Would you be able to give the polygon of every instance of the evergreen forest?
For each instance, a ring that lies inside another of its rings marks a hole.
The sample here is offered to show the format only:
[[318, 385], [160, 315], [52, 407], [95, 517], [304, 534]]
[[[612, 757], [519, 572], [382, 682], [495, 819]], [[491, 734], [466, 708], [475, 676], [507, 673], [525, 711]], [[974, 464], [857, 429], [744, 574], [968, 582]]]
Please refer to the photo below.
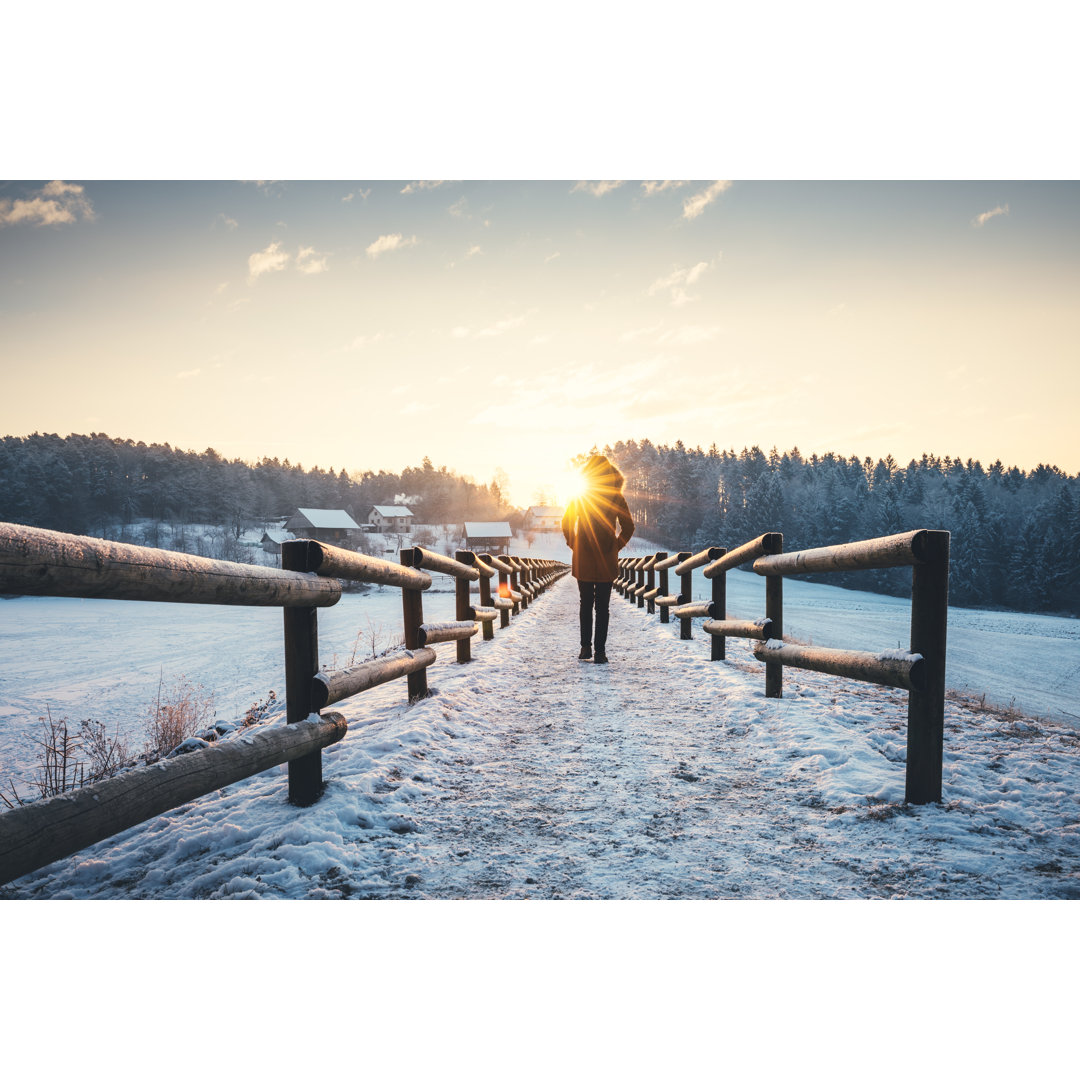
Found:
[[[641, 536], [672, 552], [714, 545], [733, 548], [767, 531], [783, 532], [785, 551], [822, 546], [925, 528], [951, 531], [950, 602], [957, 605], [1080, 615], [1080, 476], [1070, 476], [1054, 466], [1042, 465], [1028, 472], [996, 462], [985, 468], [979, 461], [925, 454], [902, 467], [891, 455], [880, 461], [828, 454], [805, 457], [796, 448], [780, 454], [775, 447], [766, 453], [756, 446], [740, 451], [669, 446], [631, 440], [603, 448], [626, 476], [626, 495]], [[810, 580], [903, 596], [910, 595], [910, 569], [892, 569], [810, 576]]]

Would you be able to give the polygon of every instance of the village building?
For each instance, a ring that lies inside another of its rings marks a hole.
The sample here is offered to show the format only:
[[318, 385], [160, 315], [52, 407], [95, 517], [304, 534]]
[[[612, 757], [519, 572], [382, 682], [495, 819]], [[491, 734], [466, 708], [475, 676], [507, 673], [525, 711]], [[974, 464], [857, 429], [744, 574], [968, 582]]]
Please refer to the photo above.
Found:
[[509, 522], [464, 522], [461, 545], [468, 550], [498, 554], [509, 554], [509, 547], [513, 537]]
[[399, 505], [374, 505], [368, 517], [368, 522], [379, 533], [396, 532], [409, 533], [413, 517], [412, 511], [408, 507]]
[[296, 539], [294, 534], [282, 528], [268, 528], [263, 533], [260, 545], [265, 552], [272, 554], [281, 554], [281, 545], [285, 542]]
[[564, 511], [562, 507], [548, 506], [530, 506], [524, 515], [523, 528], [527, 531], [560, 531]]
[[285, 524], [285, 529], [293, 534], [297, 538], [318, 540], [336, 545], [361, 533], [361, 528], [345, 510], [305, 508], [298, 508]]

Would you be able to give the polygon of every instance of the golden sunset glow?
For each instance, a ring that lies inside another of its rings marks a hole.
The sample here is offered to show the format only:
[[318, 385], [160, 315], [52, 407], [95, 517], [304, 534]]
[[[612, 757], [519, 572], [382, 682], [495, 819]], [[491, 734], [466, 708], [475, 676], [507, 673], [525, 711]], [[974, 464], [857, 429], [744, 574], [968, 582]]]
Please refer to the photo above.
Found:
[[1078, 249], [1080, 186], [1074, 183], [866, 183], [590, 181], [108, 182], [64, 179], [0, 184], [0, 343], [5, 379], [0, 425], [7, 434], [95, 432], [257, 461], [264, 456], [327, 469], [399, 471], [424, 459], [499, 488], [518, 506], [571, 499], [580, 479], [564, 464], [593, 447], [630, 439], [734, 449], [750, 446], [909, 460], [927, 452], [1032, 468], [1043, 461], [1080, 471], [1074, 412], [1080, 394]]

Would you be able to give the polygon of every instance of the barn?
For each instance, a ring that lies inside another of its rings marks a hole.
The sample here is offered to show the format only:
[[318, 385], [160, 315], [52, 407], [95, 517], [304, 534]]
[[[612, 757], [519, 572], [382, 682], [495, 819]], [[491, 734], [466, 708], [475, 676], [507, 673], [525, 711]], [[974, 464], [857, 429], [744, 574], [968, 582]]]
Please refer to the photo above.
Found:
[[498, 554], [508, 554], [513, 536], [509, 521], [499, 522], [464, 522], [461, 545], [468, 550]]
[[345, 510], [335, 509], [298, 508], [285, 524], [285, 529], [293, 534], [297, 538], [318, 540], [337, 545], [360, 534], [361, 528]]

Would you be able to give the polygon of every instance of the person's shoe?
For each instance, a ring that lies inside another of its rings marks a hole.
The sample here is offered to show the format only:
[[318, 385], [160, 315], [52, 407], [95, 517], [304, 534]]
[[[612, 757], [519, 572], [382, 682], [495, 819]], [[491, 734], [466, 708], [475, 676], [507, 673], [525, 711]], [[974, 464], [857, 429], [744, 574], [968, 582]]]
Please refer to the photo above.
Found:
[[608, 659], [604, 650], [598, 650], [595, 655], [593, 662], [598, 664], [603, 663], [608, 663]]
[[589, 646], [582, 646], [578, 659], [581, 660], [586, 660], [591, 659], [593, 655], [592, 650]]

